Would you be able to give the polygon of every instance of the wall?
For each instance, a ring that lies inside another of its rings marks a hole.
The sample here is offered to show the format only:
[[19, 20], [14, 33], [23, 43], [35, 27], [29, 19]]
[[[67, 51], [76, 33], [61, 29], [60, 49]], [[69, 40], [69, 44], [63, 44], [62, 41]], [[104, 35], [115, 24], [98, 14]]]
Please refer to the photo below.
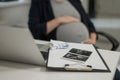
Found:
[[105, 17], [103, 16], [110, 17], [119, 17], [120, 19], [120, 0], [96, 0], [97, 4], [96, 2], [96, 10], [98, 14], [98, 16], [102, 16]]

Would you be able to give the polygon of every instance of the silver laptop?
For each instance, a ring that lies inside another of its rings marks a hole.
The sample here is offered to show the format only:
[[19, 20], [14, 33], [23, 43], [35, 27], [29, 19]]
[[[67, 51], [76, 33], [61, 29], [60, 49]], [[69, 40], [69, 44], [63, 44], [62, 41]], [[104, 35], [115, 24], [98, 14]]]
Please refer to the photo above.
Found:
[[45, 61], [42, 54], [41, 53], [39, 49], [40, 48], [43, 49], [42, 46], [41, 48], [39, 43], [38, 46], [39, 44], [39, 48], [37, 46], [35, 43], [35, 42], [28, 29], [29, 28], [17, 28], [13, 27], [3, 26], [1, 27], [0, 25], [0, 59], [4, 60], [8, 60], [13, 61], [26, 63], [38, 65], [45, 65]]

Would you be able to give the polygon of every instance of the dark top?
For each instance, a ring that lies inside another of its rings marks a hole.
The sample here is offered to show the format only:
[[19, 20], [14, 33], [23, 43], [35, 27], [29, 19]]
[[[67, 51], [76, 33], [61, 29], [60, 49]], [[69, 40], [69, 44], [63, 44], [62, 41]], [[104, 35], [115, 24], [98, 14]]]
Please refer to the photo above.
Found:
[[[29, 21], [28, 25], [29, 23], [29, 28], [32, 33], [33, 37], [36, 39], [44, 40], [48, 40], [52, 39], [56, 40], [56, 29], [54, 30], [48, 35], [46, 33], [47, 29], [46, 31], [47, 22], [55, 18], [52, 8], [51, 4], [49, 0], [32, 0], [31, 5], [29, 16]], [[88, 16], [83, 8], [82, 4], [81, 4], [80, 0], [68, 0], [75, 8], [79, 13], [81, 16], [81, 20], [87, 27], [90, 33], [92, 32], [96, 32], [95, 28], [92, 22], [90, 21], [89, 16]]]

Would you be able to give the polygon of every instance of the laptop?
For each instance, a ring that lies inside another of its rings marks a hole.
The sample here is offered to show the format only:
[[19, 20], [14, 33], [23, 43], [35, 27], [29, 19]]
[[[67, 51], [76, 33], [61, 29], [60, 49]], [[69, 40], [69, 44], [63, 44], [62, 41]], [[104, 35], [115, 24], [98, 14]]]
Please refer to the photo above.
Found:
[[42, 44], [44, 43], [40, 44], [36, 44], [35, 41], [32, 36], [31, 33], [30, 33], [28, 28], [19, 28], [7, 26], [0, 26], [0, 58], [1, 60], [5, 60], [19, 62], [32, 64], [39, 65], [45, 65], [45, 60], [41, 52], [41, 51], [43, 52], [44, 50], [44, 53], [46, 49], [46, 52], [49, 47], [45, 45]]

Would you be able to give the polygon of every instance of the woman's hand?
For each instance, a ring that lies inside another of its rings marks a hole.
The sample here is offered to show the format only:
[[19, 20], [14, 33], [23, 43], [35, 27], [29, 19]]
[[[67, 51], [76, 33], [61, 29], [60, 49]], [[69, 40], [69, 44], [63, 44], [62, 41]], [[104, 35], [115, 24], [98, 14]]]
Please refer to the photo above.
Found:
[[81, 19], [70, 16], [60, 16], [62, 17], [58, 17], [57, 19], [60, 24], [68, 23], [75, 22], [80, 22], [80, 20]]
[[64, 0], [55, 0], [58, 2], [64, 2]]
[[91, 44], [95, 44], [96, 42], [97, 41], [90, 38], [88, 39], [83, 41], [80, 43]]
[[57, 18], [56, 18], [48, 22], [47, 23], [47, 34], [49, 34], [51, 32], [57, 27], [61, 24], [75, 22], [80, 22], [80, 19], [70, 16], [62, 16]]
[[96, 42], [96, 33], [91, 33], [90, 36], [90, 38], [81, 42], [81, 43], [90, 44], [95, 44]]

